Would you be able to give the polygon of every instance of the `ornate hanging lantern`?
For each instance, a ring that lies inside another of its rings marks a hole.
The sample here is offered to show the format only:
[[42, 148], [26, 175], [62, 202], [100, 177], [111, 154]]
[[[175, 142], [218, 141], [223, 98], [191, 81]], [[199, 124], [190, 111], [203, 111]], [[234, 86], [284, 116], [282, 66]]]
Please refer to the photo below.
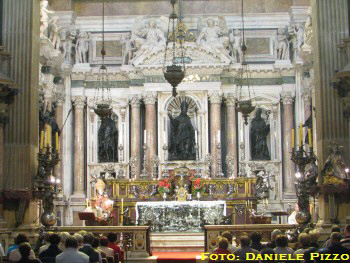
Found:
[[[243, 59], [238, 74], [238, 85], [237, 92], [239, 92], [239, 95], [237, 96], [238, 100], [236, 105], [237, 109], [237, 111], [241, 113], [244, 119], [244, 124], [247, 125], [248, 123], [248, 118], [251, 112], [253, 112], [256, 106], [254, 105], [253, 104], [251, 97], [251, 92], [249, 82], [250, 74], [248, 65], [246, 61], [246, 52], [247, 48], [245, 43], [245, 39], [244, 24], [243, 0], [242, 0], [241, 5], [242, 3], [242, 16], [241, 14], [242, 20], [243, 42], [241, 48], [243, 55]], [[244, 100], [241, 100], [242, 96], [243, 85], [247, 85], [248, 93], [248, 99]]]
[[[163, 70], [164, 78], [170, 83], [173, 88], [172, 94], [175, 98], [177, 95], [176, 87], [181, 83], [185, 76], [184, 48], [183, 45], [185, 38], [183, 30], [179, 30], [175, 31], [176, 26], [175, 25], [175, 20], [177, 20], [177, 24], [182, 23], [179, 19], [175, 11], [175, 6], [176, 0], [171, 0], [173, 10], [169, 17], [169, 22], [168, 26], [166, 46], [165, 50]], [[172, 54], [171, 65], [167, 65], [168, 61], [167, 56], [169, 50]], [[172, 45], [168, 47], [171, 41]], [[171, 32], [170, 28], [172, 30], [172, 34]]]
[[101, 118], [109, 117], [111, 115], [112, 111], [111, 103], [110, 90], [108, 78], [108, 73], [106, 65], [104, 63], [104, 56], [106, 55], [104, 37], [104, 1], [102, 4], [102, 46], [101, 50], [102, 64], [99, 69], [97, 82], [96, 83], [95, 90], [94, 103], [95, 107], [94, 110], [97, 115]]

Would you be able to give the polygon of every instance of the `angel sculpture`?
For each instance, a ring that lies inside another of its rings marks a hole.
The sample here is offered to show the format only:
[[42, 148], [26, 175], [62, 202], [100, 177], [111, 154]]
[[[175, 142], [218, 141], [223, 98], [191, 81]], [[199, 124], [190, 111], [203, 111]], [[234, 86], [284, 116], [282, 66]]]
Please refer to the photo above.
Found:
[[80, 32], [78, 36], [79, 36], [76, 43], [76, 50], [75, 54], [76, 58], [76, 63], [87, 63], [88, 42], [88, 34], [85, 32]]
[[134, 56], [134, 51], [135, 53], [136, 49], [134, 45], [134, 40], [133, 42], [131, 38], [131, 34], [132, 33], [128, 32], [123, 40], [123, 60], [122, 64], [125, 65], [131, 64], [130, 63]]
[[227, 53], [226, 46], [228, 39], [228, 32], [226, 24], [224, 17], [220, 16], [218, 25], [216, 25], [214, 19], [210, 17], [206, 19], [206, 26], [203, 26], [203, 19], [200, 18], [197, 26], [199, 34], [197, 41], [197, 45], [203, 48], [209, 50], [216, 52]]
[[49, 25], [49, 20], [50, 22], [49, 16], [50, 14], [54, 14], [54, 11], [48, 9], [48, 1], [46, 0], [44, 0], [41, 2], [40, 17], [41, 15], [40, 20], [41, 23], [40, 28], [40, 36], [43, 37], [45, 36], [45, 32]]
[[[147, 27], [145, 27], [142, 18], [137, 18], [134, 23], [131, 40], [133, 42], [134, 46], [137, 50], [132, 61], [136, 61], [134, 60], [142, 55], [154, 53], [165, 48], [166, 41], [165, 34], [166, 30], [162, 30], [162, 28], [157, 26], [157, 22], [153, 19], [150, 20]], [[163, 21], [163, 19], [160, 20]]]
[[312, 25], [311, 8], [311, 7], [307, 10], [307, 14], [308, 16], [305, 23], [304, 29], [304, 33], [303, 37], [304, 43], [305, 45], [309, 45], [310, 47], [312, 40], [313, 32]]
[[65, 58], [67, 51], [67, 33], [66, 29], [62, 29], [59, 31], [60, 45], [59, 50], [60, 50], [64, 58]]
[[304, 29], [302, 25], [300, 24], [295, 24], [297, 25], [290, 27], [289, 32], [289, 33], [292, 37], [291, 42], [292, 42], [293, 52], [294, 50], [293, 55], [294, 59], [298, 58], [298, 55], [303, 44], [304, 40]]
[[57, 24], [59, 17], [55, 16], [50, 20], [50, 33], [49, 37], [52, 44], [54, 48], [58, 50], [61, 44], [61, 41], [59, 33], [60, 28]]
[[229, 36], [230, 46], [230, 50], [233, 61], [234, 62], [239, 63], [243, 61], [243, 54], [241, 46], [242, 44], [242, 39], [239, 30], [235, 29], [236, 30], [232, 30]]
[[286, 36], [285, 31], [283, 28], [279, 28], [277, 32], [277, 36], [275, 42], [275, 58], [278, 60], [288, 60], [289, 58], [289, 43], [287, 39], [287, 34]]

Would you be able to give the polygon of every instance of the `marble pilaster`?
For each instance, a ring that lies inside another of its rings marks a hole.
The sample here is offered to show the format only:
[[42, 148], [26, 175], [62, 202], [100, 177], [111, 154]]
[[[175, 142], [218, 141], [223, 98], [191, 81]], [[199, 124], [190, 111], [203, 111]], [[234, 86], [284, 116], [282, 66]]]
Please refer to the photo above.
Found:
[[148, 175], [151, 176], [153, 169], [151, 160], [157, 153], [157, 137], [156, 114], [156, 106], [155, 101], [156, 103], [157, 95], [154, 93], [146, 93], [143, 99], [145, 104], [146, 112], [145, 128], [147, 132], [146, 144], [147, 148], [146, 153], [146, 161]]
[[218, 169], [217, 157], [218, 153], [217, 147], [218, 141], [218, 132], [221, 128], [221, 94], [217, 92], [213, 92], [213, 93], [209, 95], [210, 103], [210, 152], [213, 158], [213, 163], [211, 169], [211, 177], [216, 177]]
[[77, 197], [81, 197], [85, 196], [84, 191], [84, 119], [85, 97], [81, 96], [82, 97], [73, 97], [74, 109], [74, 190], [73, 195]]
[[[233, 156], [234, 160], [237, 160], [238, 156], [237, 151], [237, 136], [236, 129], [237, 125], [236, 114], [236, 108], [235, 106], [236, 100], [233, 94], [229, 93], [226, 98], [227, 120], [227, 132], [226, 136], [227, 150], [227, 155], [229, 154]], [[233, 176], [237, 178], [237, 162], [235, 161], [233, 169]]]
[[[4, 154], [4, 128], [8, 122], [7, 104], [3, 103], [0, 103], [0, 193], [2, 192], [3, 188], [4, 172], [3, 174]], [[0, 200], [0, 228], [6, 225], [6, 223], [3, 217], [3, 207], [2, 200]]]
[[[59, 128], [61, 129], [63, 125], [63, 104], [65, 100], [65, 98], [63, 94], [56, 93], [55, 95], [56, 109], [55, 116], [55, 120]], [[62, 136], [59, 136], [59, 146], [60, 162], [55, 166], [54, 171], [54, 176], [59, 179], [60, 179], [61, 183], [62, 186], [63, 184], [63, 180], [62, 161], [63, 145]]]
[[283, 110], [283, 121], [282, 119], [283, 127], [283, 160], [284, 164], [283, 177], [283, 188], [285, 194], [291, 196], [295, 195], [295, 190], [294, 186], [295, 178], [295, 166], [291, 159], [291, 153], [292, 149], [291, 144], [292, 139], [293, 119], [293, 98], [291, 93], [287, 92], [282, 94]]
[[136, 176], [136, 178], [138, 178], [141, 172], [141, 159], [142, 161], [141, 154], [141, 122], [140, 101], [140, 97], [136, 96], [133, 96], [131, 100], [131, 153], [131, 158], [136, 157], [137, 159], [137, 163], [135, 167], [135, 171], [134, 172]]

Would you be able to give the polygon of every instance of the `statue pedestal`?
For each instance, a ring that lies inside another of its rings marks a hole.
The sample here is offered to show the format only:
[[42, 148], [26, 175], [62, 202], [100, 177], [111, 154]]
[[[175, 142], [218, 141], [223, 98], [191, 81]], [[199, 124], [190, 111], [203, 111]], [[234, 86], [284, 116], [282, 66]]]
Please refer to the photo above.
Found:
[[73, 67], [73, 71], [78, 72], [88, 72], [92, 69], [91, 68], [89, 63], [76, 63]]

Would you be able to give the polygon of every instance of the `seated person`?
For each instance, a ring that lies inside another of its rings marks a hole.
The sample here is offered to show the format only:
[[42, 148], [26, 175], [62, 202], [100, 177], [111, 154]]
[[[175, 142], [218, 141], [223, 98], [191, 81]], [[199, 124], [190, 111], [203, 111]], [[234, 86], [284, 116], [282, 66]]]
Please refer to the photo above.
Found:
[[55, 259], [58, 254], [62, 253], [62, 251], [58, 246], [60, 243], [60, 236], [57, 234], [54, 233], [50, 235], [50, 240], [49, 238], [50, 245], [47, 249], [43, 251], [39, 254], [39, 258], [43, 263], [48, 262], [55, 262]]
[[298, 241], [301, 247], [301, 248], [295, 251], [293, 255], [294, 257], [295, 258], [297, 254], [304, 254], [306, 251], [310, 246], [311, 240], [309, 234], [303, 233], [301, 233], [298, 237]]
[[248, 253], [252, 253], [256, 255], [260, 252], [250, 247], [250, 241], [251, 241], [249, 237], [247, 236], [242, 236], [240, 242], [241, 240], [241, 248], [237, 248], [239, 249], [234, 253], [240, 260], [246, 260], [246, 254]]
[[288, 220], [288, 224], [298, 224], [296, 220], [296, 214], [298, 213], [299, 209], [299, 208], [298, 204], [295, 204], [294, 211], [289, 215]]
[[101, 221], [102, 220], [103, 212], [102, 208], [98, 207], [97, 204], [95, 196], [94, 198], [93, 196], [90, 200], [90, 206], [85, 209], [84, 212], [93, 212], [97, 221]]
[[89, 256], [77, 250], [78, 244], [76, 238], [72, 236], [71, 236], [66, 239], [65, 244], [65, 249], [61, 254], [57, 255], [56, 259], [56, 263], [83, 263], [89, 263]]
[[258, 232], [253, 232], [250, 237], [252, 241], [251, 248], [252, 248], [260, 252], [265, 246], [261, 243], [261, 238], [262, 240], [261, 234]]
[[102, 251], [107, 255], [105, 256], [110, 257], [114, 258], [114, 253], [113, 249], [109, 248], [108, 245], [108, 239], [105, 237], [101, 237], [100, 240], [100, 246], [98, 247], [100, 251]]
[[94, 237], [94, 240], [92, 244], [92, 247], [100, 253], [102, 258], [107, 258], [107, 257], [106, 253], [102, 251], [99, 249], [100, 241], [98, 237]]
[[50, 241], [49, 241], [51, 233], [52, 234], [54, 233], [52, 232], [46, 232], [44, 235], [44, 245], [42, 245], [39, 249], [39, 254], [45, 250], [50, 246]]
[[274, 252], [277, 254], [289, 254], [293, 255], [294, 252], [293, 249], [289, 248], [288, 245], [288, 239], [286, 235], [278, 235], [276, 238], [276, 248], [274, 248]]
[[[29, 241], [29, 240], [25, 234], [19, 234], [17, 235], [15, 243], [16, 241], [17, 248], [16, 248], [10, 252], [9, 257], [9, 261], [12, 262], [18, 262], [22, 257], [21, 252], [20, 254], [19, 248], [20, 244], [24, 243], [28, 243]], [[35, 257], [35, 254], [33, 250], [31, 248], [29, 258], [32, 259], [36, 258]]]
[[33, 251], [31, 248], [30, 244], [26, 242], [20, 244], [18, 249], [21, 256], [21, 259], [18, 261], [15, 262], [22, 263], [40, 263], [42, 262], [38, 259], [34, 258], [30, 258], [31, 256], [31, 252]]
[[272, 248], [272, 249], [276, 248], [276, 238], [277, 236], [282, 234], [282, 232], [278, 229], [276, 229], [272, 231], [271, 236], [271, 241], [267, 243], [266, 247]]
[[[219, 254], [217, 255], [224, 254], [231, 254], [231, 253], [228, 249], [229, 243], [227, 239], [223, 237], [218, 237], [218, 248], [215, 249], [212, 254]], [[213, 263], [217, 260], [209, 260], [209, 263]], [[221, 258], [218, 259], [221, 260]], [[226, 258], [225, 259], [226, 261]]]
[[102, 259], [101, 255], [97, 250], [92, 247], [92, 245], [94, 241], [94, 236], [91, 234], [86, 234], [83, 238], [83, 247], [79, 249], [79, 251], [84, 253], [89, 256], [90, 263], [97, 262], [102, 263]]
[[119, 246], [115, 243], [117, 240], [117, 234], [115, 233], [108, 233], [107, 238], [109, 242], [108, 243], [108, 247], [112, 249], [113, 249], [114, 253], [117, 254], [120, 262], [123, 258], [123, 252]]
[[235, 253], [233, 252], [237, 251], [238, 248], [233, 246], [232, 244], [233, 238], [232, 234], [228, 231], [222, 233], [222, 237], [226, 238], [228, 240], [229, 244], [228, 248], [226, 249], [228, 250], [232, 253]]

